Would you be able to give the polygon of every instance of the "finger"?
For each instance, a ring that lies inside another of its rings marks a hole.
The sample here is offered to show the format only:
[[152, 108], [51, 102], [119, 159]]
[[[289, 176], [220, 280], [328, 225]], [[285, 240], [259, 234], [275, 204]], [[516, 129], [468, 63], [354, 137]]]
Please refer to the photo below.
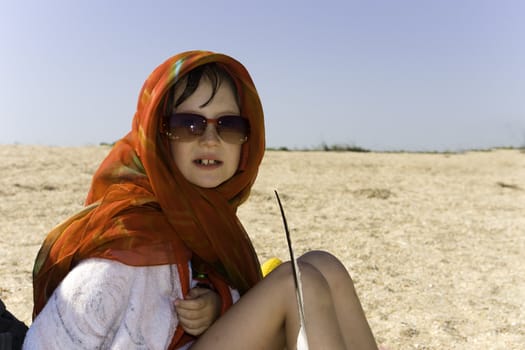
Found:
[[202, 298], [198, 298], [196, 299], [177, 299], [175, 302], [175, 306], [177, 310], [181, 309], [188, 310], [200, 310], [205, 306], [205, 302]]
[[185, 331], [192, 331], [187, 333], [194, 334], [192, 333], [202, 332], [207, 329], [210, 325], [209, 323], [202, 319], [196, 319], [196, 320], [184, 318], [185, 317], [179, 317], [179, 321], [181, 326], [182, 326]]
[[211, 292], [209, 289], [196, 287], [190, 290], [187, 297], [189, 296], [191, 300], [192, 299], [197, 298]]
[[208, 327], [193, 328], [189, 328], [182, 325], [182, 327], [186, 333], [187, 333], [194, 336], [198, 336], [205, 332], [207, 328]]
[[181, 309], [176, 309], [178, 317], [182, 319], [192, 321], [202, 319], [202, 312], [193, 310]]
[[204, 319], [200, 318], [193, 318], [180, 315], [179, 318], [180, 323], [184, 326], [188, 328], [192, 328], [193, 329], [203, 327], [207, 325], [207, 323]]

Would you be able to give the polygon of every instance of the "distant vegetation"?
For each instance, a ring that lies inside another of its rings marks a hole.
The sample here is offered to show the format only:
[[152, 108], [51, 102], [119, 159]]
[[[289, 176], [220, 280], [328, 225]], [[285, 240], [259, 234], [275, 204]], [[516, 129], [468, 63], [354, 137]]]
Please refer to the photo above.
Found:
[[315, 147], [307, 148], [299, 148], [289, 149], [288, 147], [268, 148], [266, 150], [273, 151], [314, 151], [337, 152], [370, 152], [370, 150], [357, 146], [353, 145], [343, 144], [337, 144], [329, 145], [323, 142], [321, 145]]
[[329, 145], [325, 143], [324, 142], [321, 146], [323, 151], [327, 151], [346, 152], [370, 152], [370, 150], [357, 146], [353, 145], [343, 144], [339, 144]]
[[438, 151], [409, 151], [401, 150], [379, 151], [374, 151], [358, 146], [346, 144], [336, 144], [330, 145], [323, 142], [321, 145], [313, 147], [293, 148], [289, 148], [284, 146], [280, 147], [268, 147], [267, 151], [298, 151], [303, 152], [314, 151], [337, 152], [358, 152], [365, 153], [369, 152], [392, 153], [416, 153], [439, 154], [455, 154], [469, 152], [489, 152], [497, 150], [519, 150], [525, 153], [525, 146], [520, 147], [506, 146], [494, 147], [490, 148], [470, 149], [458, 150], [454, 151], [450, 150]]
[[[355, 145], [336, 143], [338, 144], [328, 144], [324, 142], [317, 146], [297, 148], [289, 148], [285, 146], [277, 147], [269, 147], [265, 150], [272, 151], [294, 151], [307, 152], [311, 151], [338, 152], [355, 152], [364, 153], [373, 152], [371, 150]], [[478, 149], [471, 149], [451, 151], [452, 150], [438, 151], [407, 151], [401, 150], [379, 151], [374, 151], [374, 152], [389, 153], [417, 153], [440, 154], [455, 154], [469, 152], [488, 152], [496, 150], [519, 150], [525, 153], [525, 145], [520, 147], [506, 146]], [[98, 145], [112, 147], [116, 143], [102, 142]]]

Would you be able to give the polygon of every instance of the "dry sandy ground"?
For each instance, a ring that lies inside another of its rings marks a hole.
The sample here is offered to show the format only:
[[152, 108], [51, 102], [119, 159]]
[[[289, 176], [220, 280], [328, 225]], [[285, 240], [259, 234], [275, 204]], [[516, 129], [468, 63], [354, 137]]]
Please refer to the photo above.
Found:
[[[326, 249], [340, 257], [352, 274], [369, 321], [379, 343], [391, 349], [523, 349], [525, 345], [525, 178], [525, 153], [515, 150], [495, 150], [488, 152], [472, 152], [460, 154], [442, 154], [287, 152], [267, 152], [251, 198], [239, 209], [239, 214], [253, 240], [262, 260], [274, 255], [283, 258], [287, 256], [285, 237], [273, 191], [278, 189], [284, 204], [297, 253], [312, 249]], [[2, 166], [0, 170], [0, 297], [15, 315], [29, 323], [32, 305], [31, 272], [34, 257], [45, 234], [56, 224], [81, 207], [93, 172], [110, 148], [101, 146], [69, 148], [4, 145], [0, 147]]]

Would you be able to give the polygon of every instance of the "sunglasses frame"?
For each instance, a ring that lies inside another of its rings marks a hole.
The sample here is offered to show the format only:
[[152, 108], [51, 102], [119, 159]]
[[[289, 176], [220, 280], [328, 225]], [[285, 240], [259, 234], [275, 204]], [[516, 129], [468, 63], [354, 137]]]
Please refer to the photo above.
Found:
[[[190, 142], [199, 138], [204, 134], [208, 125], [214, 125], [216, 133], [221, 140], [227, 143], [240, 145], [246, 142], [250, 134], [250, 124], [248, 118], [238, 115], [225, 115], [218, 118], [207, 118], [201, 114], [193, 113], [175, 113], [165, 116], [163, 119], [161, 132], [167, 136], [171, 140], [183, 142]], [[181, 125], [180, 127], [185, 129], [186, 136], [176, 136], [171, 132], [169, 127], [171, 118], [178, 116], [195, 118], [194, 120], [204, 121], [204, 126], [201, 133], [196, 133], [190, 129], [190, 126], [185, 126]], [[224, 130], [221, 124], [221, 119], [223, 122], [227, 118], [232, 118], [239, 119], [245, 122], [246, 135], [245, 135], [237, 140], [232, 139], [228, 137], [224, 138], [222, 134]]]

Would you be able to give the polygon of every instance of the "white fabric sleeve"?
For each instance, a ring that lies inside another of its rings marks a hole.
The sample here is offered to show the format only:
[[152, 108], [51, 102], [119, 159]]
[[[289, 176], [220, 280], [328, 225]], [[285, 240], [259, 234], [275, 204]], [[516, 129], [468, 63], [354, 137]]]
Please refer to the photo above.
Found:
[[232, 302], [233, 304], [238, 303], [236, 302], [240, 299], [240, 295], [238, 291], [238, 290], [231, 287], [229, 287], [231, 296], [232, 296]]
[[174, 299], [182, 298], [182, 294], [177, 265], [168, 265], [141, 267], [134, 267], [110, 260], [100, 259], [89, 259], [82, 262], [71, 271], [57, 288], [41, 312], [30, 327], [24, 343], [23, 349], [167, 349], [178, 323], [174, 307]]

